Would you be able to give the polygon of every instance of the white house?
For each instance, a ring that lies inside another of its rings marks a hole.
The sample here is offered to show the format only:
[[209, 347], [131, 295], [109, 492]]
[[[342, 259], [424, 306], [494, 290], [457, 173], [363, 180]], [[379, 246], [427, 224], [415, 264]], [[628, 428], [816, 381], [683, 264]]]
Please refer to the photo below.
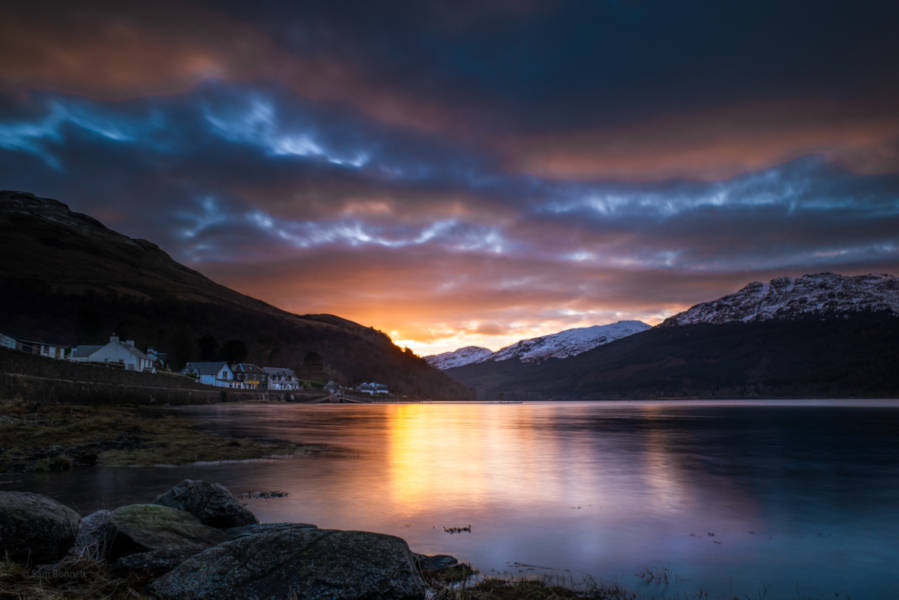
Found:
[[87, 345], [75, 346], [68, 359], [78, 362], [87, 362], [121, 364], [128, 370], [155, 372], [155, 367], [152, 359], [136, 347], [134, 340], [120, 341], [117, 335], [113, 334], [107, 344], [101, 346]]
[[269, 390], [297, 390], [301, 387], [294, 369], [273, 367], [263, 367], [262, 369], [267, 376]]
[[188, 362], [183, 371], [184, 374], [191, 375], [195, 375], [200, 383], [218, 387], [233, 387], [235, 378], [233, 372], [227, 363], [222, 361], [214, 362]]
[[7, 335], [0, 333], [0, 347], [16, 350], [17, 346], [15, 338], [13, 338]]
[[387, 385], [374, 382], [366, 382], [359, 385], [357, 388], [358, 392], [369, 394], [370, 396], [379, 395], [387, 395], [390, 393]]

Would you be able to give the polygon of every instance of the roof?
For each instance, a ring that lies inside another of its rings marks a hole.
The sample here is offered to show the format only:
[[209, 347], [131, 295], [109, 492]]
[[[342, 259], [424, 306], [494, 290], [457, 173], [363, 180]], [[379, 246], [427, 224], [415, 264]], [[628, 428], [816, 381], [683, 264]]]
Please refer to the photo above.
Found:
[[104, 346], [102, 345], [80, 345], [73, 348], [70, 355], [70, 358], [87, 358], [98, 350]]
[[253, 373], [258, 374], [264, 371], [254, 364], [248, 363], [237, 363], [230, 366], [235, 373], [244, 373], [249, 374]]
[[265, 373], [270, 375], [291, 376], [297, 376], [294, 370], [289, 368], [275, 367], [263, 367], [262, 369]]
[[185, 371], [195, 371], [200, 375], [217, 375], [223, 366], [228, 366], [224, 361], [215, 361], [213, 362], [188, 362], [185, 367]]

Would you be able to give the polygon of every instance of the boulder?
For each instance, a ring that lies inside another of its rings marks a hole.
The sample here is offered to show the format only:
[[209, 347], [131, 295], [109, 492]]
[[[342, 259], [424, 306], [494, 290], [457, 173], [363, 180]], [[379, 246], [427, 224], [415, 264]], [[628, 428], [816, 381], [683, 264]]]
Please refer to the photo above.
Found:
[[153, 504], [137, 504], [120, 507], [113, 511], [110, 521], [115, 530], [114, 540], [109, 555], [113, 559], [130, 554], [160, 550], [174, 551], [183, 549], [198, 552], [208, 547], [226, 540], [227, 536], [224, 532], [203, 524], [195, 517], [189, 513], [169, 507]]
[[301, 523], [269, 523], [265, 524], [256, 524], [226, 529], [225, 532], [230, 539], [252, 535], [258, 535], [264, 533], [269, 533], [299, 528], [304, 528], [315, 529], [316, 525]]
[[104, 561], [108, 556], [116, 531], [115, 527], [111, 524], [112, 512], [108, 510], [99, 510], [81, 519], [74, 543], [67, 554], [77, 558], [85, 558]]
[[234, 527], [258, 523], [256, 517], [239, 503], [229, 490], [220, 484], [197, 480], [186, 479], [155, 499], [154, 503], [188, 512], [198, 518], [202, 523], [213, 527], [224, 528]]
[[126, 555], [118, 559], [113, 565], [113, 572], [122, 576], [126, 576], [130, 573], [135, 573], [157, 577], [166, 573], [197, 553], [196, 549], [192, 547], [173, 549], [157, 550]]
[[426, 555], [414, 553], [413, 557], [420, 570], [425, 571], [437, 571], [449, 568], [454, 567], [458, 564], [458, 560], [454, 556], [440, 554], [436, 555]]
[[42, 563], [55, 561], [62, 557], [74, 542], [80, 519], [78, 513], [48, 497], [34, 493], [0, 491], [0, 557], [8, 556], [11, 560], [23, 562]]
[[152, 584], [151, 589], [162, 598], [172, 600], [210, 599], [225, 600], [256, 600], [293, 597], [300, 598], [327, 598], [331, 600], [365, 599], [370, 600], [416, 600], [425, 598], [425, 586], [416, 568], [406, 542], [398, 537], [366, 532], [328, 530], [297, 527], [255, 535], [244, 536], [208, 549], [190, 558]]

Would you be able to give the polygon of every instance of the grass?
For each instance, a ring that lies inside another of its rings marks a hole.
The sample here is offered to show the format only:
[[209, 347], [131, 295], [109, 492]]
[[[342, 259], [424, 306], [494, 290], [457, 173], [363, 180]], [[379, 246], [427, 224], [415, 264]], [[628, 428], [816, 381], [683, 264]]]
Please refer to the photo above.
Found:
[[0, 560], [0, 599], [5, 600], [149, 600], [153, 597], [143, 591], [149, 581], [134, 576], [122, 578], [111, 575], [107, 565], [90, 560], [81, 559], [67, 561], [52, 569], [35, 569], [5, 560]]
[[0, 402], [0, 472], [42, 472], [63, 471], [78, 467], [99, 466], [115, 467], [163, 464], [181, 464], [198, 461], [237, 460], [292, 454], [301, 449], [300, 445], [283, 441], [227, 437], [200, 431], [192, 418], [153, 408], [134, 406], [94, 406], [51, 404], [8, 400]]

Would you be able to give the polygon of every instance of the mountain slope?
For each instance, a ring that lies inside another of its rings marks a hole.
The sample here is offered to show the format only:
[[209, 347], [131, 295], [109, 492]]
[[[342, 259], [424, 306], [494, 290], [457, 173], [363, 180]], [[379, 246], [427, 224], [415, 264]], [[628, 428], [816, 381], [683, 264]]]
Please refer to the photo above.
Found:
[[493, 353], [490, 349], [476, 346], [466, 346], [453, 351], [423, 357], [430, 365], [438, 369], [443, 370], [464, 366], [470, 364], [481, 362], [488, 359]]
[[155, 244], [116, 233], [89, 216], [71, 212], [65, 204], [25, 193], [0, 191], [0, 295], [4, 310], [0, 312], [0, 332], [67, 345], [101, 342], [113, 331], [136, 340], [139, 346], [150, 345], [168, 353], [175, 364], [198, 358], [198, 338], [211, 335], [221, 342], [234, 338], [246, 342], [249, 362], [292, 367], [320, 377], [331, 377], [348, 384], [370, 379], [383, 382], [399, 393], [436, 398], [455, 399], [470, 397], [470, 392], [421, 359], [396, 347], [384, 333], [332, 315], [295, 315], [215, 283], [195, 271], [177, 263]]
[[515, 359], [521, 362], [533, 362], [553, 358], [565, 358], [578, 355], [596, 347], [650, 328], [648, 324], [638, 321], [621, 321], [612, 324], [570, 329], [553, 334], [522, 340], [493, 352], [486, 348], [469, 346], [450, 352], [424, 357], [431, 365], [443, 370], [490, 361], [496, 362]]
[[826, 274], [748, 285], [739, 293], [693, 307], [652, 329], [609, 343], [574, 357], [531, 364], [515, 361], [485, 362], [447, 370], [454, 379], [476, 389], [480, 399], [616, 399], [672, 397], [730, 398], [749, 397], [899, 397], [899, 313], [893, 310], [897, 278], [886, 275], [854, 277]]
[[498, 362], [513, 359], [526, 363], [551, 358], [565, 358], [578, 355], [596, 347], [651, 328], [648, 324], [638, 321], [621, 321], [612, 324], [570, 329], [546, 336], [523, 340], [499, 350], [491, 356], [490, 360]]
[[831, 273], [820, 273], [796, 278], [784, 277], [774, 279], [769, 282], [752, 282], [737, 292], [713, 301], [699, 304], [664, 321], [661, 326], [672, 326], [705, 323], [745, 322], [778, 319], [791, 319], [809, 316], [823, 318], [859, 312], [890, 312], [899, 316], [899, 278], [886, 274], [872, 274], [852, 277]]

